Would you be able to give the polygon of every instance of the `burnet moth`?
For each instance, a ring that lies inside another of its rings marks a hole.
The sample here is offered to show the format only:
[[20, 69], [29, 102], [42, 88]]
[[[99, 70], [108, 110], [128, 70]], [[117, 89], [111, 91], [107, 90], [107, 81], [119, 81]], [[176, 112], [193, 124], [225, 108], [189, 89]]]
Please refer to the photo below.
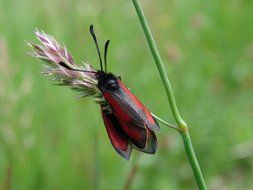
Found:
[[[102, 60], [100, 51], [98, 43], [96, 36], [94, 32], [93, 25], [90, 25], [90, 32], [93, 38], [97, 51], [99, 57], [100, 65], [100, 70], [95, 71], [95, 76], [97, 80], [97, 86], [106, 101], [106, 103], [100, 105], [102, 116], [106, 129], [107, 133], [112, 144], [116, 151], [123, 157], [128, 160], [130, 159], [132, 148], [148, 154], [154, 154], [157, 149], [157, 141], [156, 136], [154, 132], [158, 132], [160, 129], [158, 124], [154, 118], [149, 110], [141, 102], [122, 82], [120, 77], [116, 77], [113, 73], [107, 72], [107, 53], [110, 40], [106, 41], [104, 51], [104, 66]], [[89, 72], [93, 71], [87, 71], [75, 69], [68, 67], [64, 62], [60, 62], [59, 64], [69, 70], [78, 71]]]

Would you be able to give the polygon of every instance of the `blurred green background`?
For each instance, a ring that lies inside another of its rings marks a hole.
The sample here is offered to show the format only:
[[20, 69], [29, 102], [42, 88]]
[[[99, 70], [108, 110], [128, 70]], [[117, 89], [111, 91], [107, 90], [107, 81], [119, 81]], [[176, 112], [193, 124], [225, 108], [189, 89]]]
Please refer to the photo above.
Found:
[[[29, 0], [0, 0], [0, 189], [15, 189], [19, 190], [36, 189], [122, 189], [137, 156], [135, 151], [129, 163], [117, 155], [109, 141], [100, 114], [99, 107], [88, 99], [76, 99], [76, 93], [66, 88], [52, 86], [52, 82], [40, 74], [42, 63], [26, 54], [30, 50], [26, 45], [25, 41], [37, 42], [33, 34], [35, 28], [42, 29], [67, 46], [77, 62], [86, 61], [98, 68], [98, 58], [91, 37], [88, 32], [89, 25], [94, 24], [101, 43], [111, 38], [111, 46], [109, 52], [109, 69], [122, 77], [123, 82], [155, 113], [169, 122], [174, 122], [169, 107], [164, 90], [135, 12], [130, 0], [72, 0], [39, 1]], [[141, 0], [146, 15], [165, 64], [166, 70], [172, 83], [179, 109], [190, 128], [193, 143], [210, 190], [231, 189], [253, 189], [253, 78], [252, 72], [253, 52], [253, 0], [214, 0], [210, 1], [192, 0]], [[197, 189], [196, 184], [179, 135], [174, 131], [161, 125], [162, 129], [158, 135], [159, 149], [155, 155], [140, 155], [139, 166], [131, 189], [143, 190], [148, 189], [186, 189]]]

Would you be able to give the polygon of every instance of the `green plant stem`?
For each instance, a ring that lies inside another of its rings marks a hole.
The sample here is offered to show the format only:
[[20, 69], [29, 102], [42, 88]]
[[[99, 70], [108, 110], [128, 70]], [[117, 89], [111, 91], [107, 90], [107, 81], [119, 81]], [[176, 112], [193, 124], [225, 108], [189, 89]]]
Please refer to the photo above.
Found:
[[137, 13], [143, 29], [152, 54], [156, 64], [158, 70], [165, 89], [172, 112], [175, 119], [180, 128], [185, 128], [186, 126], [185, 122], [184, 122], [179, 113], [177, 107], [173, 94], [173, 93], [170, 82], [166, 74], [161, 58], [159, 54], [150, 29], [147, 23], [143, 12], [139, 2], [138, 0], [132, 0], [133, 3]]
[[154, 118], [158, 121], [171, 128], [179, 131], [179, 128], [178, 127], [171, 124], [165, 121], [159, 117], [152, 113], [151, 113]]
[[94, 154], [95, 160], [94, 158], [95, 165], [94, 182], [94, 188], [95, 190], [99, 190], [101, 188], [100, 185], [100, 164], [99, 147], [99, 133], [98, 126], [94, 128]]
[[180, 130], [180, 133], [183, 139], [185, 149], [188, 157], [195, 176], [196, 181], [200, 190], [206, 190], [205, 180], [204, 179], [195, 154], [191, 141], [187, 125], [186, 124], [182, 118], [179, 113], [173, 93], [171, 85], [167, 76], [160, 56], [153, 38], [152, 34], [145, 17], [140, 4], [138, 0], [132, 0], [134, 6], [138, 16], [144, 32], [148, 43], [152, 54], [156, 64], [158, 70], [165, 89], [170, 106], [172, 112], [176, 122], [177, 123]]
[[201, 169], [200, 167], [194, 151], [191, 140], [190, 136], [188, 132], [181, 132], [181, 135], [183, 139], [185, 149], [187, 153], [188, 157], [189, 160], [193, 170], [195, 178], [200, 190], [205, 190], [207, 189], [204, 178], [202, 174]]

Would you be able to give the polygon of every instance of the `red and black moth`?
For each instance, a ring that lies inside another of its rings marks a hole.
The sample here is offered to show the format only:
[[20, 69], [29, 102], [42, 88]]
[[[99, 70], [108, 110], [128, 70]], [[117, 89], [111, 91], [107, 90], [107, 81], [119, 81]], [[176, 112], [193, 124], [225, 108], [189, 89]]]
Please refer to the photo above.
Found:
[[[148, 154], [154, 154], [157, 149], [157, 141], [156, 136], [154, 132], [158, 132], [160, 129], [158, 124], [154, 118], [149, 110], [141, 102], [122, 82], [120, 77], [117, 77], [113, 74], [107, 72], [107, 52], [109, 44], [109, 40], [105, 42], [104, 59], [104, 70], [100, 51], [95, 33], [94, 32], [92, 24], [90, 27], [90, 32], [93, 38], [99, 56], [100, 64], [100, 70], [94, 71], [97, 82], [98, 80], [97, 86], [106, 101], [104, 104], [100, 104], [102, 116], [108, 135], [113, 146], [118, 153], [123, 157], [128, 160], [130, 159], [132, 148]], [[93, 71], [85, 71], [71, 68], [63, 62], [58, 63], [67, 69], [75, 71], [91, 72]]]

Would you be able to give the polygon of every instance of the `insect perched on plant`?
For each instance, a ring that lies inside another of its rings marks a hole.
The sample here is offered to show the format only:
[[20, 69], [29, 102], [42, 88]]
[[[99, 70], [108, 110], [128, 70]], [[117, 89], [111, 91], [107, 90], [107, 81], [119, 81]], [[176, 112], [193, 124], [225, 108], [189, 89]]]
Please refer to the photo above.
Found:
[[132, 148], [150, 154], [154, 154], [157, 149], [157, 140], [154, 132], [159, 131], [159, 127], [156, 121], [150, 112], [126, 86], [121, 82], [121, 78], [107, 72], [107, 53], [110, 40], [106, 40], [104, 52], [104, 66], [102, 59], [97, 39], [91, 24], [90, 28], [90, 32], [93, 38], [98, 53], [100, 64], [100, 70], [96, 70], [90, 65], [83, 63], [84, 67], [77, 66], [74, 62], [71, 55], [67, 52], [66, 48], [61, 47], [54, 39], [43, 32], [36, 31], [35, 34], [44, 46], [41, 46], [29, 43], [29, 45], [35, 49], [32, 55], [48, 63], [49, 63], [42, 73], [54, 76], [54, 80], [60, 85], [70, 86], [71, 88], [82, 92], [81, 96], [84, 97], [84, 96], [93, 98], [100, 106], [103, 119], [109, 137], [112, 144], [117, 152], [126, 159], [129, 160], [131, 154]]

